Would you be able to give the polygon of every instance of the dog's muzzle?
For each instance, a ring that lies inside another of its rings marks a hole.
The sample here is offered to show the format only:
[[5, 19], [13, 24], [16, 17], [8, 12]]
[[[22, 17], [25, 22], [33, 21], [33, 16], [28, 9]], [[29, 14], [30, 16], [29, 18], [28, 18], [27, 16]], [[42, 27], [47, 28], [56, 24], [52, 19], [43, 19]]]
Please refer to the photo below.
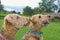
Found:
[[48, 21], [44, 21], [41, 23], [45, 26], [49, 24], [49, 22]]

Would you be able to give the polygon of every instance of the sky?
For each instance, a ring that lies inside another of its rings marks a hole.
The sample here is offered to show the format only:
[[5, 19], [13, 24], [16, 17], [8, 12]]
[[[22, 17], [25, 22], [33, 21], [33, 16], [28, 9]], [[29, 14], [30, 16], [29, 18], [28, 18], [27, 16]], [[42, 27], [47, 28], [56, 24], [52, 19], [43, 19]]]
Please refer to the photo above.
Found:
[[22, 11], [24, 7], [29, 6], [32, 8], [38, 7], [40, 5], [38, 3], [42, 1], [40, 0], [1, 0], [2, 4], [4, 5], [4, 9], [9, 11], [13, 10], [18, 11]]

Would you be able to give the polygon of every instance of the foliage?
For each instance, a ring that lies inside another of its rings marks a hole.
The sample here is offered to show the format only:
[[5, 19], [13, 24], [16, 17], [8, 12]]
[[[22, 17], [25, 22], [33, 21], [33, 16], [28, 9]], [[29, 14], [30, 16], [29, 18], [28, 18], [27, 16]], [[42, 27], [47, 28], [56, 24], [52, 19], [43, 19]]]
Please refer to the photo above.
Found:
[[0, 11], [3, 10], [4, 7], [3, 6], [1, 3], [1, 0], [0, 3]]
[[29, 16], [31, 16], [33, 13], [33, 11], [31, 7], [27, 6], [23, 9], [23, 14]]
[[11, 13], [16, 13], [16, 11], [11, 11]]
[[58, 6], [54, 4], [54, 1], [56, 0], [41, 0], [43, 1], [39, 3], [40, 12], [42, 13], [46, 12], [50, 13], [48, 12], [53, 12], [58, 9]]
[[60, 7], [58, 11], [59, 13], [60, 11]]
[[17, 12], [17, 14], [20, 14], [20, 12]]
[[37, 7], [33, 9], [33, 14], [39, 14], [40, 12], [39, 7]]

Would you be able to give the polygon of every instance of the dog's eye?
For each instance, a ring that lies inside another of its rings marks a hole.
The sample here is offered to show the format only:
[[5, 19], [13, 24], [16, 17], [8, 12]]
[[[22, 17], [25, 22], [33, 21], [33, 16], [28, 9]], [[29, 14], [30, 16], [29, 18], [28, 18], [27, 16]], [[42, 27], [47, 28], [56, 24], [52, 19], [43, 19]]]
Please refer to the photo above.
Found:
[[41, 16], [38, 17], [41, 18]]
[[52, 16], [49, 15], [48, 17], [50, 18]]
[[17, 16], [17, 19], [19, 19], [19, 16]]
[[10, 18], [13, 19], [13, 17]]

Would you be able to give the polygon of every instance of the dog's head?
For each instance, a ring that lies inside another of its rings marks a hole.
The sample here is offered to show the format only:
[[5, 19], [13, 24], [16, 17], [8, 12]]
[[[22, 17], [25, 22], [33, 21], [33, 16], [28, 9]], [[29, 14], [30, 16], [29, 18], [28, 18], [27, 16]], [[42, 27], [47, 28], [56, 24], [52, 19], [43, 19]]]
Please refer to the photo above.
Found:
[[38, 25], [44, 26], [48, 25], [50, 21], [50, 15], [48, 14], [46, 15], [39, 14], [32, 16], [31, 21], [33, 24], [40, 24]]
[[13, 26], [17, 28], [21, 28], [27, 26], [25, 25], [29, 24], [29, 19], [25, 17], [21, 17], [20, 15], [16, 14], [11, 14], [7, 15], [4, 19], [4, 25], [8, 25], [8, 24]]

